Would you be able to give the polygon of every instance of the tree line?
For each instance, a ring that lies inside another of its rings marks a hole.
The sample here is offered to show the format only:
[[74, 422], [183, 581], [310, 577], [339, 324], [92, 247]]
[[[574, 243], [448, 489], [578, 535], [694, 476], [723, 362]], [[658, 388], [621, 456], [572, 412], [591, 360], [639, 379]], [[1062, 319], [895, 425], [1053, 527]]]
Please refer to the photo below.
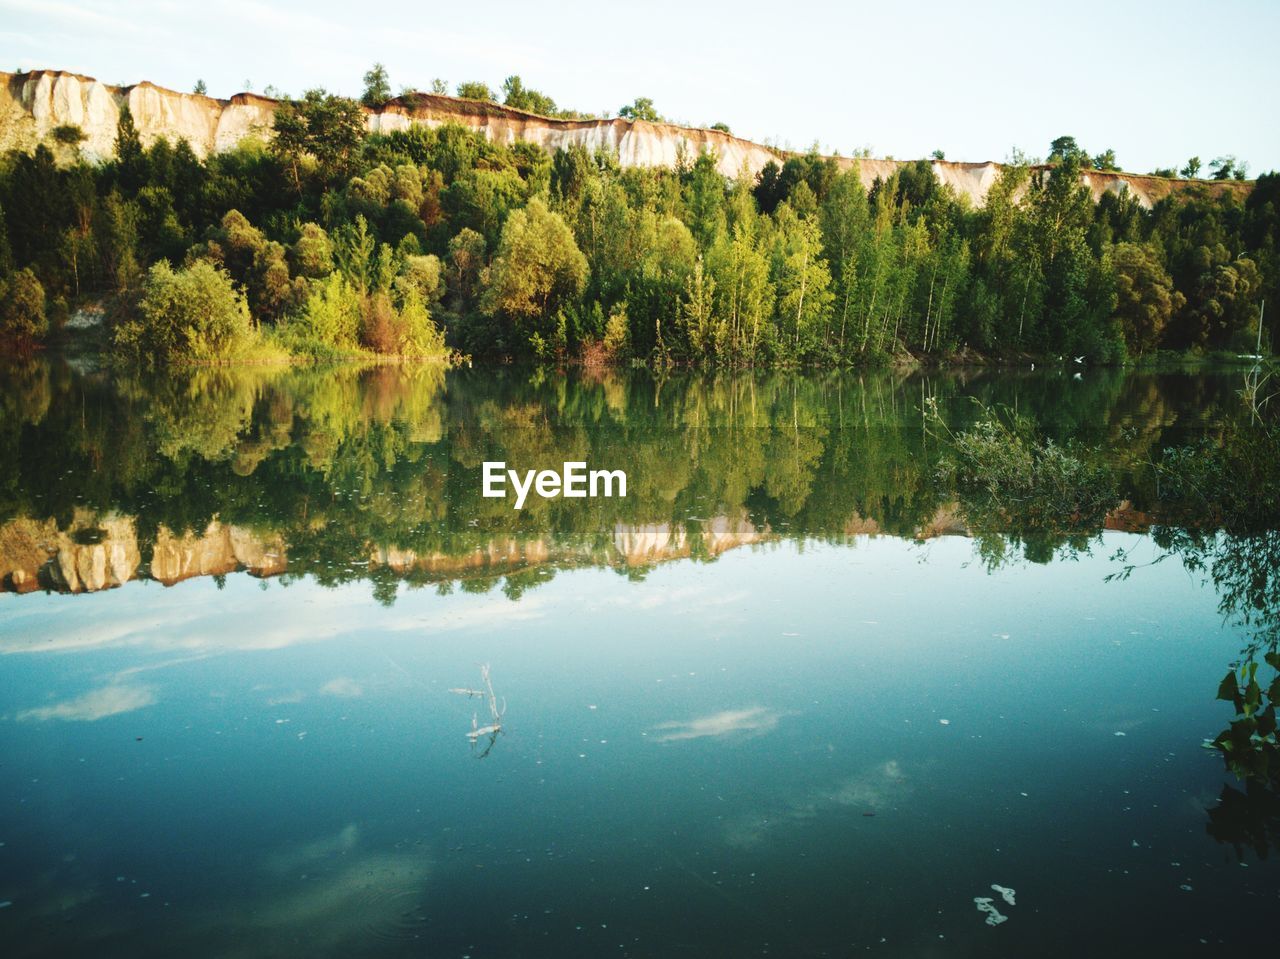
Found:
[[[744, 365], [859, 365], [903, 355], [1069, 355], [1115, 363], [1161, 350], [1254, 351], [1261, 300], [1276, 302], [1279, 174], [1264, 174], [1247, 195], [1190, 185], [1145, 210], [1132, 195], [1107, 193], [1096, 204], [1078, 179], [1082, 165], [1105, 165], [1060, 137], [1049, 165], [1007, 164], [980, 209], [939, 182], [925, 159], [865, 188], [858, 170], [813, 152], [770, 163], [756, 175], [721, 176], [714, 154], [684, 155], [675, 169], [621, 168], [616, 155], [574, 147], [549, 154], [528, 143], [496, 144], [458, 125], [366, 135], [360, 103], [315, 89], [278, 107], [274, 135], [201, 160], [184, 140], [143, 146], [127, 109], [121, 113], [114, 159], [95, 165], [82, 159], [74, 127], [34, 149], [0, 157], [0, 323], [10, 342], [32, 342], [56, 333], [77, 307], [102, 304], [117, 354], [149, 362], [370, 354], [442, 357], [454, 350], [482, 358]], [[388, 95], [385, 77], [370, 71], [365, 98]], [[514, 76], [507, 99], [533, 95]], [[638, 118], [653, 110], [642, 98], [632, 108]]]

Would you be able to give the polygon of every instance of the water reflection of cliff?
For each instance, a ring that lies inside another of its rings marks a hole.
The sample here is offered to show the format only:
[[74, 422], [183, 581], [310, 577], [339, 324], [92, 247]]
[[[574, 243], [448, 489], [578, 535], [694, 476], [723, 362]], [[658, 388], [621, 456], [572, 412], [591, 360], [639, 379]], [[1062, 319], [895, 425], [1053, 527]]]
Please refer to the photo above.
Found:
[[[79, 373], [57, 363], [35, 362], [5, 370], [0, 385], [0, 451], [9, 467], [0, 483], [0, 582], [5, 590], [96, 591], [146, 577], [165, 584], [245, 570], [256, 576], [311, 576], [326, 584], [367, 578], [388, 601], [402, 581], [490, 589], [500, 578], [513, 595], [561, 566], [610, 566], [638, 576], [652, 564], [680, 558], [710, 560], [729, 549], [781, 537], [843, 540], [868, 533], [920, 538], [969, 532], [962, 502], [938, 477], [939, 442], [923, 421], [925, 401], [934, 401], [952, 428], [961, 429], [978, 414], [973, 397], [1027, 414], [1049, 436], [1080, 439], [1105, 448], [1119, 473], [1124, 500], [1101, 525], [1141, 529], [1155, 498], [1147, 465], [1160, 445], [1216, 428], [1237, 401], [1228, 379], [1092, 374], [1080, 382], [1064, 376], [737, 375], [656, 377], [645, 372], [577, 376], [508, 369], [449, 373], [432, 368], [209, 371], [155, 382]], [[480, 495], [479, 464], [495, 458], [524, 469], [581, 459], [629, 473], [627, 499], [530, 500], [523, 511]]]

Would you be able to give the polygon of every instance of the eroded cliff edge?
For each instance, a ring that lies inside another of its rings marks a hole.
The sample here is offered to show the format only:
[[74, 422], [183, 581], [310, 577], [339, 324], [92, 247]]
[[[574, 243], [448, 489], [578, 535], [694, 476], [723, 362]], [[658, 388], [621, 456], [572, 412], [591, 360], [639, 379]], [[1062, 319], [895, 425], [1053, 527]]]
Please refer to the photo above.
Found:
[[[229, 149], [246, 137], [269, 138], [277, 100], [250, 93], [240, 93], [227, 100], [173, 91], [145, 82], [129, 86], [113, 86], [88, 77], [61, 71], [48, 70], [0, 74], [0, 150], [32, 150], [59, 126], [70, 124], [80, 127], [86, 137], [82, 153], [93, 160], [112, 156], [121, 107], [128, 105], [144, 145], [159, 138], [186, 139], [199, 156]], [[524, 140], [550, 151], [575, 144], [615, 151], [624, 166], [675, 166], [681, 154], [692, 157], [707, 148], [715, 151], [722, 174], [735, 177], [744, 166], [754, 175], [769, 161], [786, 157], [781, 151], [719, 131], [621, 119], [591, 120], [550, 119], [492, 103], [421, 93], [410, 99], [396, 98], [378, 110], [365, 110], [368, 130], [385, 132], [422, 124], [434, 126], [457, 122], [503, 144]], [[1146, 207], [1175, 192], [1196, 184], [1213, 192], [1247, 193], [1253, 184], [1230, 181], [1193, 181], [1091, 170], [1082, 172], [1081, 179], [1097, 200], [1104, 192], [1130, 192]], [[996, 162], [930, 161], [936, 178], [980, 206], [1002, 168]], [[857, 161], [865, 186], [888, 176], [908, 160], [862, 159]], [[856, 162], [848, 158], [836, 158], [843, 167]]]

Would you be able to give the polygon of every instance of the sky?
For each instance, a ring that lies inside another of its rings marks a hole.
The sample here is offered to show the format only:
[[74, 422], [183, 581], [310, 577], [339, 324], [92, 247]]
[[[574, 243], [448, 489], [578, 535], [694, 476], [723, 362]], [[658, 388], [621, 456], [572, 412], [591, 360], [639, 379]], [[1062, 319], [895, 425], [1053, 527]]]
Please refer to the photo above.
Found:
[[1055, 2], [864, 2], [647, 0], [644, 4], [611, 4], [601, 0], [437, 2], [278, 2], [227, 0], [201, 5], [173, 0], [0, 0], [0, 69], [65, 69], [123, 85], [145, 80], [184, 91], [203, 78], [214, 97], [270, 86], [296, 95], [313, 86], [358, 96], [364, 72], [376, 61], [385, 64], [396, 92], [403, 87], [429, 88], [432, 79], [485, 81], [494, 90], [512, 73], [566, 107], [611, 115], [638, 96], [648, 96], [668, 119], [696, 125], [726, 122], [737, 135], [786, 147], [848, 154], [868, 146], [874, 156], [918, 159], [940, 148], [952, 160], [1004, 160], [1016, 148], [1040, 158], [1054, 137], [1068, 133], [1093, 154], [1113, 148], [1122, 168], [1139, 173], [1230, 153], [1249, 163], [1251, 175], [1279, 168], [1280, 2], [1273, 0], [1114, 2], [1084, 5]]

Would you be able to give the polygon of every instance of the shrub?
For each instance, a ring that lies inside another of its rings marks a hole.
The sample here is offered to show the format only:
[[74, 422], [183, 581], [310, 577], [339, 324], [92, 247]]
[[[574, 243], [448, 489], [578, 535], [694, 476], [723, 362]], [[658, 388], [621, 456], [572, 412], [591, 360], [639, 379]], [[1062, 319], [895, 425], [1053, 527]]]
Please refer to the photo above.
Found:
[[428, 359], [444, 359], [451, 353], [446, 346], [444, 334], [432, 320], [428, 308], [416, 291], [411, 289], [406, 294], [399, 315], [400, 339], [399, 349], [404, 355]]
[[362, 345], [378, 353], [390, 354], [399, 353], [400, 339], [396, 314], [388, 294], [384, 292], [377, 292], [363, 298], [361, 308], [360, 340]]
[[0, 281], [0, 333], [26, 343], [43, 338], [48, 333], [48, 322], [46, 312], [46, 300], [44, 288], [31, 270], [25, 268], [14, 273], [7, 282]]
[[313, 283], [304, 309], [281, 325], [280, 341], [291, 350], [316, 355], [320, 355], [356, 349], [361, 323], [361, 297], [341, 274], [335, 273], [324, 279]]
[[225, 272], [204, 261], [197, 261], [188, 268], [175, 272], [166, 260], [151, 266], [137, 312], [117, 326], [114, 336], [117, 349], [123, 356], [150, 364], [181, 362], [213, 362], [231, 359], [251, 345], [255, 339], [246, 302]]

